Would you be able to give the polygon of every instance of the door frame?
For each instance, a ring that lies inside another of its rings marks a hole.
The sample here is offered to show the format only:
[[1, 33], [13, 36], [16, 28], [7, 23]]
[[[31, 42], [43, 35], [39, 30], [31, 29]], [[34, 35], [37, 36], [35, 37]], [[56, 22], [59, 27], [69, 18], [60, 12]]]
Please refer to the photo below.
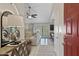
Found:
[[55, 25], [54, 28], [54, 34], [55, 32], [54, 37], [54, 49], [57, 56], [64, 56], [64, 44], [63, 46], [64, 40], [64, 30], [65, 32], [64, 27], [64, 3], [57, 3], [53, 5], [57, 6], [54, 8], [54, 15], [56, 15], [52, 17], [55, 19], [54, 24]]

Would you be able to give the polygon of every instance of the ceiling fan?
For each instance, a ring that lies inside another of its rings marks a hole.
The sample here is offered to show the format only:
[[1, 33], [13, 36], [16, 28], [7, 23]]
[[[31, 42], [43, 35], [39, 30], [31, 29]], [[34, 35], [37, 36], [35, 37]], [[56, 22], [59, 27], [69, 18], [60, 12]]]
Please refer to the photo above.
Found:
[[29, 6], [28, 9], [29, 9], [27, 13], [27, 18], [36, 18], [37, 14], [31, 14], [31, 6]]

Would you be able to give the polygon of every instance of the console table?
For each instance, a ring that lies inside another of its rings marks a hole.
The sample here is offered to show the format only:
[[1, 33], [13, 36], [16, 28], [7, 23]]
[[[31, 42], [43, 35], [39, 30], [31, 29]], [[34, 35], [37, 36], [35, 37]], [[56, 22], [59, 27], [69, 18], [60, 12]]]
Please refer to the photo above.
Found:
[[0, 56], [28, 56], [30, 54], [31, 48], [31, 41], [22, 41], [22, 42], [16, 45], [7, 45], [1, 48], [0, 49]]

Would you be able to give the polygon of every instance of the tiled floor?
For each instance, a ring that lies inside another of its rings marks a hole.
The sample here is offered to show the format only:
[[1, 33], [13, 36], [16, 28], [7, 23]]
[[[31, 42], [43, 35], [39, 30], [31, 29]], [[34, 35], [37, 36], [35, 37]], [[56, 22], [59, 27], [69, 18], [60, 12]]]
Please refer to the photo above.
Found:
[[[48, 44], [44, 45], [44, 43], [42, 42], [43, 43], [37, 46], [37, 47], [33, 47], [32, 54], [31, 54], [32, 56], [55, 56], [56, 55], [54, 51], [54, 44], [53, 44], [53, 41], [51, 39], [47, 39], [46, 43]], [[43, 41], [45, 41], [44, 39]], [[43, 44], [43, 45], [42, 45]]]
[[40, 46], [38, 51], [37, 56], [54, 56], [55, 54], [54, 50], [53, 52], [53, 47], [51, 46]]

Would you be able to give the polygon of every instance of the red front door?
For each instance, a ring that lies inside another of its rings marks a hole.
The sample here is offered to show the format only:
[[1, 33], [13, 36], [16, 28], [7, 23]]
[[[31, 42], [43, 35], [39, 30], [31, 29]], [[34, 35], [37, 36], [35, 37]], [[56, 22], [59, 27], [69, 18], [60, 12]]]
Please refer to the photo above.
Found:
[[77, 4], [71, 3], [67, 3], [69, 4], [65, 3], [64, 6], [64, 20], [65, 30], [66, 28], [65, 32], [66, 32], [64, 36], [64, 55], [67, 56], [79, 56], [79, 4], [75, 3]]

